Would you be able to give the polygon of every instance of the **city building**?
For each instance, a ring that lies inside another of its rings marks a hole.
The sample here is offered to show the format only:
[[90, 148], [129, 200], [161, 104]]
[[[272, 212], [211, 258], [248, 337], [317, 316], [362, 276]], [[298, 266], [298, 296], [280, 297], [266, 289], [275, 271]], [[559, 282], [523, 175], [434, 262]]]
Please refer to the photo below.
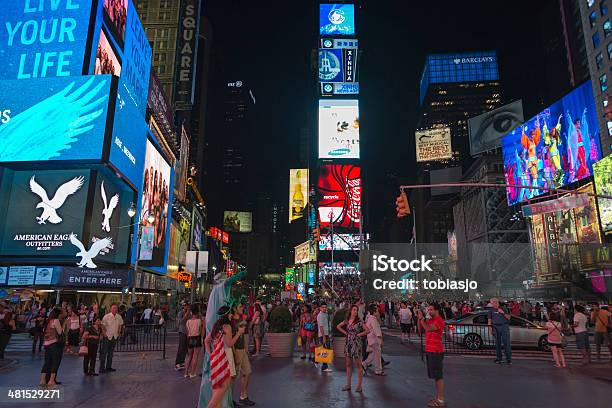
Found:
[[[460, 181], [464, 170], [468, 169], [474, 159], [470, 155], [468, 124], [469, 118], [502, 106], [502, 90], [495, 51], [443, 54], [432, 54], [427, 56], [420, 84], [420, 109], [417, 124], [417, 150], [428, 141], [429, 136], [418, 131], [438, 128], [450, 131], [450, 140], [440, 140], [445, 146], [447, 154], [433, 155], [417, 164], [417, 184], [429, 184], [433, 182], [447, 182]], [[447, 231], [453, 230], [453, 219], [452, 210], [457, 192], [452, 190], [448, 191], [421, 189], [415, 191], [411, 197], [417, 220], [416, 231], [417, 239], [421, 242], [447, 242]]]
[[586, 55], [596, 103], [597, 115], [600, 127], [600, 138], [603, 157], [609, 155], [612, 150], [612, 116], [606, 117], [606, 111], [610, 102], [610, 92], [609, 88], [612, 84], [612, 23], [609, 8], [609, 1], [584, 0], [579, 2], [581, 23], [587, 50]]
[[590, 75], [584, 31], [582, 24], [579, 3], [585, 1], [579, 0], [559, 0], [559, 7], [561, 15], [562, 28], [564, 37], [566, 58], [571, 87], [575, 87], [590, 79]]

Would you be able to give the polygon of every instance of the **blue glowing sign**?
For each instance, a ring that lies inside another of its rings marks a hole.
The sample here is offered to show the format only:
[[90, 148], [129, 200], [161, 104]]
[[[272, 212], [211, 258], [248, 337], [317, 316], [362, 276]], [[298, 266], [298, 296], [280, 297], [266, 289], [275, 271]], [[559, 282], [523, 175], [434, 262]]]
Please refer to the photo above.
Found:
[[119, 88], [115, 105], [115, 113], [112, 139], [109, 160], [125, 178], [131, 182], [133, 186], [137, 189], [142, 185], [145, 153], [147, 142], [148, 127], [145, 121], [140, 117], [140, 113], [132, 99], [127, 96], [128, 92], [122, 88]]
[[341, 49], [319, 49], [319, 81], [324, 82], [343, 82], [343, 58]]
[[82, 75], [92, 2], [88, 0], [54, 0], [50, 1], [13, 0], [2, 2], [2, 11], [0, 17], [0, 79], [23, 79], [53, 77], [77, 76]]
[[[544, 194], [550, 189], [555, 189], [586, 178], [593, 175], [593, 165], [602, 157], [599, 145], [599, 130], [591, 82], [589, 80], [511, 132], [502, 139], [502, 146], [506, 183], [512, 186], [507, 188], [508, 200], [510, 206]], [[536, 188], [525, 189], [513, 186], [528, 186]]]
[[2, 92], [0, 96], [0, 162], [59, 160], [100, 160], [104, 141], [112, 75], [99, 75], [97, 76], [62, 77], [29, 80], [14, 80], [0, 81]]
[[355, 35], [355, 19], [354, 4], [320, 4], [320, 35]]

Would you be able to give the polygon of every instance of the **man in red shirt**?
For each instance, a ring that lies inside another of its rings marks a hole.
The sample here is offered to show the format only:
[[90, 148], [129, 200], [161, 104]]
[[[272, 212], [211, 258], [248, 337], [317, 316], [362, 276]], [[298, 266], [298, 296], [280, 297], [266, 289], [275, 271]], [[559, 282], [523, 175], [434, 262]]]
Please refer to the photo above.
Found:
[[432, 303], [427, 306], [427, 313], [429, 318], [425, 319], [421, 310], [418, 310], [418, 324], [421, 330], [425, 332], [425, 350], [427, 365], [428, 377], [435, 380], [436, 393], [436, 397], [429, 402], [427, 407], [442, 407], [446, 406], [444, 398], [443, 364], [444, 350], [443, 343], [444, 321], [440, 315], [440, 306], [436, 303]]

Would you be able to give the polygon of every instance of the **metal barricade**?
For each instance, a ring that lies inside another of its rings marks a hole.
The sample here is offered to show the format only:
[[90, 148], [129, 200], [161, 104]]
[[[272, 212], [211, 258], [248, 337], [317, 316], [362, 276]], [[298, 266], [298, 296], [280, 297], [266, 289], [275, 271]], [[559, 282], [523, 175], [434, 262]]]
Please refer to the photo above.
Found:
[[164, 359], [166, 358], [166, 327], [163, 325], [147, 324], [134, 324], [130, 325], [125, 325], [120, 339], [117, 343], [114, 352], [146, 352], [161, 351]]
[[[495, 335], [492, 326], [481, 324], [445, 324], [443, 336], [444, 353], [449, 354], [489, 355], [495, 355]], [[424, 353], [425, 345], [424, 333], [420, 333], [421, 349], [421, 353]]]

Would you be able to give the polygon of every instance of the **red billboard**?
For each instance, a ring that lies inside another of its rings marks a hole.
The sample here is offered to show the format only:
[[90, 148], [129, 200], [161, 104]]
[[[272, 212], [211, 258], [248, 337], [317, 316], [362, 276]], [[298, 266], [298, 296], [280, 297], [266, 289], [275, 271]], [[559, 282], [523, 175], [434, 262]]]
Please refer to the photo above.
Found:
[[327, 164], [321, 166], [319, 174], [318, 185], [319, 192], [321, 196], [318, 208], [320, 226], [329, 226], [332, 221], [334, 227], [355, 228], [359, 227], [361, 215], [361, 174], [360, 167], [356, 165], [344, 164]]

